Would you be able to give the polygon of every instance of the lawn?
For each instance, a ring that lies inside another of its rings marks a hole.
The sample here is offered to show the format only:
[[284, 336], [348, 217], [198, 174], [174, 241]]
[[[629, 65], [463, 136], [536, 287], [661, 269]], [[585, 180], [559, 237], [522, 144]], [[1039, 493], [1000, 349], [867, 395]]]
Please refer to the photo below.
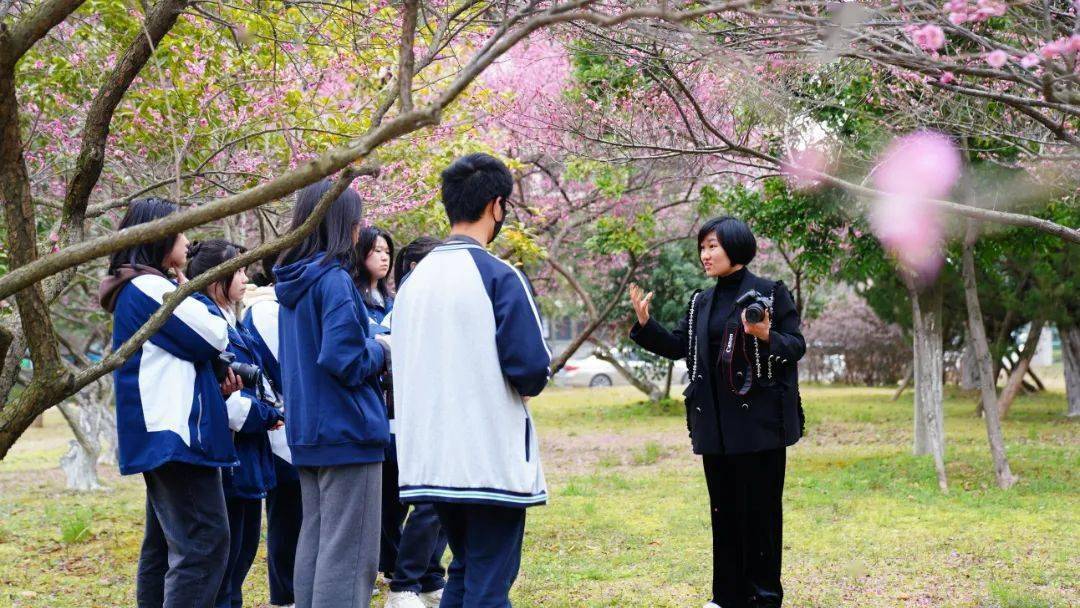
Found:
[[[1080, 606], [1080, 440], [1077, 423], [1063, 419], [1064, 396], [1060, 390], [1019, 400], [1005, 426], [1010, 462], [1021, 483], [1005, 493], [994, 486], [982, 421], [973, 416], [974, 400], [971, 394], [950, 393], [947, 406], [949, 494], [938, 493], [931, 461], [911, 456], [911, 396], [891, 403], [888, 389], [805, 387], [808, 437], [789, 451], [785, 507], [784, 578], [789, 607], [882, 607], [903, 606], [1027, 608]], [[690, 453], [681, 413], [641, 404], [631, 388], [552, 390], [533, 402], [552, 499], [549, 505], [530, 511], [522, 573], [514, 590], [515, 606], [697, 607], [708, 599], [710, 567], [707, 501], [699, 460]], [[120, 478], [112, 468], [101, 471], [112, 491], [87, 494], [68, 493], [56, 464], [70, 436], [58, 413], [50, 411], [44, 428], [32, 428], [0, 466], [0, 606], [65, 608], [133, 605], [133, 574], [141, 535], [144, 496], [141, 478]], [[266, 605], [265, 564], [261, 555], [245, 587], [249, 605]]]

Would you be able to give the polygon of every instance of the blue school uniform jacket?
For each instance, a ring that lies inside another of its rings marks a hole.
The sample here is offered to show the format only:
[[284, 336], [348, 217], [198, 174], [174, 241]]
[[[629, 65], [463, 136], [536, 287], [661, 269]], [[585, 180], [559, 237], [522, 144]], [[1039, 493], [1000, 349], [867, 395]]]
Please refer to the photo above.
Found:
[[400, 494], [403, 502], [479, 503], [518, 508], [545, 503], [547, 495], [536, 435], [523, 397], [538, 395], [547, 383], [550, 355], [544, 340], [539, 313], [524, 275], [468, 238], [456, 237], [431, 252], [415, 267], [398, 291], [391, 323]]
[[367, 310], [347, 271], [336, 262], [322, 263], [324, 257], [320, 254], [285, 266], [274, 267], [279, 305], [279, 350], [284, 399], [288, 413], [287, 437], [295, 466], [326, 466], [382, 462], [389, 439], [389, 427], [378, 378], [387, 365], [384, 349], [371, 337]]
[[[230, 467], [238, 463], [228, 424], [226, 406], [210, 362], [226, 349], [228, 342], [228, 324], [224, 319], [211, 313], [204, 303], [194, 298], [186, 298], [160, 330], [114, 372], [120, 472], [126, 475], [149, 471], [171, 461], [213, 467]], [[125, 267], [125, 275], [107, 277], [102, 286], [102, 305], [113, 313], [113, 349], [118, 348], [140, 328], [162, 303], [164, 296], [176, 289], [176, 284], [157, 271], [137, 270]]]
[[[250, 338], [255, 351], [263, 365], [264, 375], [270, 380], [273, 390], [277, 392], [279, 399], [283, 400], [280, 367], [278, 359], [279, 343], [278, 317], [280, 308], [272, 285], [249, 290], [245, 298], [246, 308], [241, 323]], [[287, 429], [282, 428], [268, 432], [271, 449], [274, 455], [276, 477], [278, 484], [289, 483], [299, 481], [298, 472], [292, 464], [292, 457], [287, 441]]]
[[380, 305], [375, 302], [364, 302], [368, 312], [369, 324], [373, 335], [384, 333], [389, 333], [389, 322], [387, 319], [393, 310], [394, 302], [394, 298], [387, 298], [384, 305]]
[[[256, 389], [244, 387], [226, 397], [229, 427], [233, 432], [233, 439], [240, 465], [223, 469], [222, 482], [226, 497], [253, 499], [265, 498], [267, 492], [276, 486], [275, 468], [267, 434], [268, 428], [283, 420], [283, 412], [261, 399]], [[231, 313], [222, 310], [208, 297], [200, 293], [194, 297], [205, 303], [210, 312], [228, 321], [229, 345], [227, 350], [235, 356], [234, 362], [253, 364], [262, 368], [262, 364], [245, 329], [237, 324]]]

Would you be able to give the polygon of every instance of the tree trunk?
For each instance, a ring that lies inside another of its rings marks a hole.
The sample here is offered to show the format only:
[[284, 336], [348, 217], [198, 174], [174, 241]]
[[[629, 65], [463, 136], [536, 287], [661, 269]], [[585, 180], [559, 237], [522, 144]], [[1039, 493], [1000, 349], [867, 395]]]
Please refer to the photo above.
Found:
[[68, 423], [75, 437], [70, 443], [68, 452], [60, 458], [60, 465], [67, 477], [67, 488], [76, 491], [90, 491], [103, 489], [97, 473], [97, 464], [114, 462], [117, 442], [115, 419], [111, 408], [112, 394], [111, 381], [103, 379], [75, 395], [76, 408], [66, 401], [58, 406]]
[[974, 222], [968, 221], [967, 232], [964, 242], [962, 264], [963, 279], [968, 318], [968, 329], [974, 346], [979, 367], [980, 389], [989, 445], [993, 462], [997, 484], [1003, 489], [1008, 489], [1016, 483], [1017, 479], [1012, 473], [1007, 458], [998, 410], [996, 387], [992, 373], [993, 363], [987, 338], [978, 295], [973, 248], [977, 238]]
[[610, 349], [606, 346], [599, 344], [595, 352], [597, 357], [609, 363], [615, 367], [618, 372], [626, 378], [628, 382], [640, 391], [648, 396], [651, 401], [657, 402], [663, 399], [665, 395], [659, 387], [645, 379], [640, 378], [627, 368], [611, 354]]
[[999, 398], [999, 414], [1002, 419], [1006, 417], [1012, 404], [1022, 387], [1024, 377], [1029, 369], [1037, 347], [1045, 321], [1037, 319], [1032, 322], [1026, 339], [1019, 356], [1019, 360], [1012, 369], [1005, 386]]
[[933, 455], [939, 486], [942, 491], [947, 491], [947, 480], [944, 462], [945, 448], [943, 416], [943, 337], [942, 316], [943, 290], [939, 281], [920, 291], [909, 281], [908, 288], [913, 310], [914, 339], [913, 374], [915, 384], [913, 453], [917, 455]]
[[904, 379], [892, 396], [891, 401], [895, 402], [899, 400], [903, 393], [911, 384], [914, 378], [914, 371], [913, 366], [909, 366]]
[[664, 398], [669, 399], [671, 398], [671, 390], [673, 378], [674, 361], [668, 361], [667, 368], [665, 385], [664, 390]]
[[978, 387], [978, 369], [974, 349], [969, 336], [965, 336], [964, 345], [959, 366], [960, 388], [964, 390], [976, 390]]
[[1059, 332], [1061, 341], [1065, 383], [1068, 406], [1067, 415], [1071, 417], [1080, 417], [1080, 325], [1064, 328], [1059, 328]]

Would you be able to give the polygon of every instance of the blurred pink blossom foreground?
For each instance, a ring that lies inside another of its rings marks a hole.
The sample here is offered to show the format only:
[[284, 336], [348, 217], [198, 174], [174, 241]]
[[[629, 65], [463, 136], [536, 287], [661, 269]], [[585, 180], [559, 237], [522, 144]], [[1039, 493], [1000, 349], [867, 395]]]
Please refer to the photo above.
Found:
[[913, 272], [921, 283], [932, 282], [941, 268], [943, 259], [941, 250], [944, 231], [941, 214], [929, 199], [946, 197], [959, 177], [961, 170], [960, 154], [952, 141], [941, 133], [922, 131], [895, 139], [883, 153], [873, 174], [874, 185], [882, 193], [873, 206], [870, 215], [871, 228], [887, 250], [891, 252], [903, 266]]

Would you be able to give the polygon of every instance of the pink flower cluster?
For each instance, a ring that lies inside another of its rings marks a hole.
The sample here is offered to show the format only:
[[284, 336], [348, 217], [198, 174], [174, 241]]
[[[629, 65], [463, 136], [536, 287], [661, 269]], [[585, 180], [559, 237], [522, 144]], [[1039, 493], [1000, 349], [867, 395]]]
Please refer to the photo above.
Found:
[[871, 228], [882, 243], [901, 263], [922, 281], [930, 281], [935, 277], [943, 262], [941, 247], [944, 231], [941, 214], [931, 200], [947, 195], [959, 177], [961, 170], [961, 157], [954, 143], [946, 136], [936, 132], [922, 131], [898, 138], [885, 150], [873, 175], [874, 184], [882, 193], [870, 213]]
[[942, 6], [947, 13], [949, 21], [956, 25], [968, 22], [978, 22], [987, 20], [991, 17], [1004, 15], [1007, 9], [1006, 3], [998, 0], [978, 0], [973, 3], [968, 0], [950, 0]]
[[946, 40], [945, 35], [941, 27], [931, 24], [927, 24], [921, 27], [910, 29], [909, 34], [913, 42], [922, 49], [928, 51], [936, 51], [940, 49], [944, 46]]
[[1043, 58], [1050, 59], [1075, 55], [1080, 52], [1080, 34], [1074, 34], [1068, 37], [1062, 37], [1050, 42], [1046, 43], [1039, 51]]

